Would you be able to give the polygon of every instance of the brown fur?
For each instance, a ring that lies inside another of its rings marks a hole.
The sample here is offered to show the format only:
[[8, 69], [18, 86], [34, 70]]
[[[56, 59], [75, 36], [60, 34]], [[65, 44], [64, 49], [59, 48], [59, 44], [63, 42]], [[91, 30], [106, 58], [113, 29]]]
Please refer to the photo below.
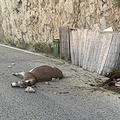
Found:
[[59, 79], [63, 78], [63, 74], [59, 69], [55, 67], [47, 66], [43, 65], [45, 66], [41, 66], [34, 69], [33, 70], [31, 73], [34, 77], [35, 75], [36, 80], [40, 82], [41, 81], [49, 81], [53, 79], [51, 78], [59, 78]]
[[22, 75], [23, 76], [23, 80], [16, 82], [12, 83], [11, 85], [14, 87], [26, 87], [32, 85], [33, 85], [37, 82], [48, 81], [52, 80], [52, 78], [57, 78], [55, 79], [59, 78], [59, 79], [63, 78], [63, 74], [62, 71], [55, 67], [48, 66], [46, 65], [42, 65], [44, 66], [40, 66], [35, 68], [29, 72], [22, 73], [18, 73], [12, 74], [16, 76]]

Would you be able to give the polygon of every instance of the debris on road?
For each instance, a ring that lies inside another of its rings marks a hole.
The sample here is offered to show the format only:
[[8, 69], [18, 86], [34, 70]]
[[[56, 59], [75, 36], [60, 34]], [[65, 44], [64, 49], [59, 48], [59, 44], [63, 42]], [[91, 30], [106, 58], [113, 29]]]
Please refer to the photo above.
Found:
[[28, 86], [29, 87], [25, 88], [25, 91], [31, 93], [35, 93], [35, 91], [32, 87]]
[[59, 94], [68, 94], [70, 92], [66, 91], [64, 92], [59, 92]]
[[54, 92], [54, 95], [58, 94], [56, 93], [58, 92]]
[[12, 65], [15, 65], [15, 63], [12, 63]]
[[8, 66], [8, 68], [12, 68], [12, 66]]
[[50, 85], [50, 83], [49, 82], [45, 82], [46, 85]]

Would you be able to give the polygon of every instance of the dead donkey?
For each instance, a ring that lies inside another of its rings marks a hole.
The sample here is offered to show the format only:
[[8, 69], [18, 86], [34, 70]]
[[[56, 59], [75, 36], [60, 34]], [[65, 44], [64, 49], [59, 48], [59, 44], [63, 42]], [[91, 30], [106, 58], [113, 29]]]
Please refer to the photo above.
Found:
[[49, 81], [53, 80], [51, 79], [53, 78], [57, 78], [55, 79], [59, 78], [59, 79], [63, 78], [63, 74], [62, 71], [55, 67], [48, 66], [46, 65], [42, 65], [44, 66], [40, 66], [33, 69], [28, 72], [15, 73], [12, 75], [17, 76], [22, 76], [23, 78], [24, 79], [17, 82], [14, 82], [10, 85], [13, 87], [24, 87], [31, 86], [38, 82]]

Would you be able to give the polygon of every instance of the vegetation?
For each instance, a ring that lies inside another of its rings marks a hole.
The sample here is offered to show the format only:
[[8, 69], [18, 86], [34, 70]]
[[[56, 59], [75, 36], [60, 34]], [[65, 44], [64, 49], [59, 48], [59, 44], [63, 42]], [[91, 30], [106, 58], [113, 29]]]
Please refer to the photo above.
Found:
[[50, 54], [52, 53], [52, 49], [51, 46], [43, 42], [44, 43], [37, 43], [33, 44], [30, 48], [30, 51], [34, 52], [38, 52]]
[[116, 67], [115, 69], [114, 67], [112, 71], [115, 72], [120, 72], [120, 67]]
[[50, 45], [45, 43], [46, 42], [40, 42], [34, 43], [30, 42], [26, 42], [23, 40], [14, 42], [14, 41], [6, 39], [2, 39], [1, 38], [0, 43], [4, 43], [3, 44], [15, 47], [22, 49], [25, 49], [33, 52], [44, 53], [48, 54], [52, 54], [53, 51]]
[[116, 5], [120, 7], [120, 0], [116, 0]]

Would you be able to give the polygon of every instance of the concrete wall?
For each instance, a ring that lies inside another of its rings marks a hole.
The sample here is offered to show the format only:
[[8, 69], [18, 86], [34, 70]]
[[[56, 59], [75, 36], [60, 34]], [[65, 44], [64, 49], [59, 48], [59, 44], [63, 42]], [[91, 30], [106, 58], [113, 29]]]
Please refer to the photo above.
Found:
[[23, 40], [27, 42], [30, 41], [35, 42], [39, 41], [52, 42], [52, 39], [57, 38], [59, 37], [58, 33], [58, 28], [61, 26], [65, 26], [81, 28], [85, 28], [95, 30], [102, 30], [108, 27], [112, 26], [114, 30], [118, 30], [118, 27], [120, 27], [120, 10], [118, 7], [114, 6], [114, 0], [0, 0], [1, 12], [2, 23], [2, 27], [4, 31], [4, 35], [8, 38], [17, 41]]

